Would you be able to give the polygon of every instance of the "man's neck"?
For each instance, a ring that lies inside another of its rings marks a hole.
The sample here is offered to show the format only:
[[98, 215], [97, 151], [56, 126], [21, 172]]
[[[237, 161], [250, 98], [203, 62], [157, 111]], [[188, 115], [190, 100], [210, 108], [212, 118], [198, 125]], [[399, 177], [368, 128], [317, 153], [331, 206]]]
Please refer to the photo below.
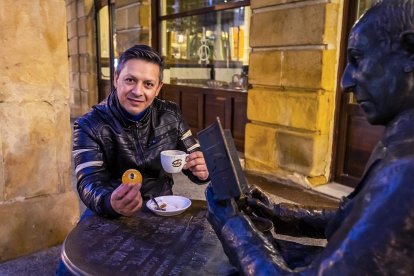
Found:
[[128, 120], [135, 121], [139, 121], [145, 114], [147, 110], [148, 109], [146, 109], [139, 113], [134, 115], [135, 114], [132, 114], [127, 111], [120, 105], [120, 109], [122, 113]]

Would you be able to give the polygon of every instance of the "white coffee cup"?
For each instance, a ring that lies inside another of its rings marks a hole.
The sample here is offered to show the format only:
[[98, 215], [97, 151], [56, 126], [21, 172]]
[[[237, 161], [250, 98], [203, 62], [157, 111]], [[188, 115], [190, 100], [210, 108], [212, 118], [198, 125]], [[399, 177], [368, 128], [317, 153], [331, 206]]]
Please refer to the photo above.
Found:
[[185, 153], [184, 151], [176, 150], [167, 150], [161, 152], [161, 163], [164, 170], [168, 173], [180, 173], [183, 167], [186, 163], [186, 158], [189, 154]]

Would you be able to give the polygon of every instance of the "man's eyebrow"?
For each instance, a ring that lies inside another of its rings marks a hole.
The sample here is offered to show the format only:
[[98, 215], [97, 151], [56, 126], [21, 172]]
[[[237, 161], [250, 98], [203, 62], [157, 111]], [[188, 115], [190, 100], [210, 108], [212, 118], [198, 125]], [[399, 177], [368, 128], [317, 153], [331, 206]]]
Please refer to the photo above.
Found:
[[124, 80], [126, 78], [130, 78], [136, 80], [138, 79], [134, 76], [130, 74], [126, 74], [124, 77]]

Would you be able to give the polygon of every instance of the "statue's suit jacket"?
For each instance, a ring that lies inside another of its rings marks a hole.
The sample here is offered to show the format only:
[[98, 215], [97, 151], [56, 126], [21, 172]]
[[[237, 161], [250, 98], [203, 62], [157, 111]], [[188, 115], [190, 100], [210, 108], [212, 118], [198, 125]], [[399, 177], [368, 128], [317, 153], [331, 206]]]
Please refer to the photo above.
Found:
[[[311, 262], [304, 267], [293, 267], [286, 262], [278, 248], [267, 239], [258, 231], [254, 229], [252, 224], [246, 216], [238, 215], [228, 220], [221, 231], [221, 239], [225, 250], [233, 264], [239, 267], [241, 273], [248, 275], [287, 275], [291, 274], [308, 275], [414, 275], [414, 115], [414, 111], [409, 111], [401, 114], [387, 125], [383, 138], [376, 146], [370, 158], [364, 174], [355, 191], [343, 200], [335, 214], [328, 222], [325, 228], [325, 234], [328, 242], [325, 248], [313, 256]], [[307, 251], [303, 249], [302, 253], [304, 258]], [[276, 233], [279, 225], [275, 225]]]

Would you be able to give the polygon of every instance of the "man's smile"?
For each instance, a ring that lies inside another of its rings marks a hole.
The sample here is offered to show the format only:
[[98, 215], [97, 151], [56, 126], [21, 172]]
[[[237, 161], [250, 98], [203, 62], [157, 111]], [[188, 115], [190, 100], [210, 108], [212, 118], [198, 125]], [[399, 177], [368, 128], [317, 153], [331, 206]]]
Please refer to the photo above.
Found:
[[127, 97], [128, 100], [133, 103], [137, 104], [145, 102], [146, 101], [142, 98], [139, 98]]

